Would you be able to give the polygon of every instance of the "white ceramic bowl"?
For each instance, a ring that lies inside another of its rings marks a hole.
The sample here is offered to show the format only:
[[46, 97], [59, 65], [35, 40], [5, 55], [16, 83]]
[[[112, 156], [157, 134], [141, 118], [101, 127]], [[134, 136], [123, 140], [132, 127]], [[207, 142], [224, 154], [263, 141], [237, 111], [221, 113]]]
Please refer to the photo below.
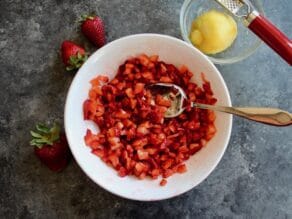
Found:
[[161, 179], [154, 180], [148, 179], [140, 180], [132, 176], [128, 176], [123, 178], [119, 177], [114, 169], [108, 166], [96, 156], [92, 154], [90, 148], [85, 145], [84, 141], [84, 137], [87, 127], [97, 132], [98, 128], [95, 124], [83, 120], [82, 104], [87, 97], [90, 86], [89, 81], [94, 77], [100, 74], [107, 74], [110, 78], [114, 77], [120, 64], [130, 57], [144, 53], [148, 55], [157, 54], [161, 60], [178, 66], [185, 65], [197, 76], [192, 79], [198, 83], [201, 83], [199, 74], [203, 71], [210, 82], [216, 98], [218, 99], [218, 104], [230, 106], [231, 102], [228, 90], [220, 73], [207, 57], [194, 47], [178, 39], [166, 35], [150, 34], [139, 34], [121, 38], [110, 43], [100, 49], [90, 56], [90, 57], [79, 70], [74, 79], [69, 90], [65, 107], [65, 129], [70, 148], [77, 162], [83, 171], [96, 183], [108, 191], [122, 197], [135, 200], [147, 201], [167, 199], [181, 194], [191, 189], [196, 186], [205, 179], [214, 169], [222, 157], [229, 141], [232, 125], [232, 116], [221, 113], [216, 113], [217, 117], [215, 124], [217, 129], [217, 132], [213, 139], [202, 149], [190, 158], [186, 163], [188, 171], [183, 174], [176, 174], [168, 178], [166, 186], [162, 187], [158, 184]]

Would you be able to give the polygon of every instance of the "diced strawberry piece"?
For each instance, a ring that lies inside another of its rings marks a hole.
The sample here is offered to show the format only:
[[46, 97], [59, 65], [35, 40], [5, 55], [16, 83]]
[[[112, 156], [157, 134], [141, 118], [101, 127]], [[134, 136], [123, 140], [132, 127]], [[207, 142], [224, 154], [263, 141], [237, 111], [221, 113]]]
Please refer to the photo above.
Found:
[[139, 59], [141, 64], [145, 66], [147, 66], [149, 63], [150, 62], [149, 57], [144, 54], [142, 55], [141, 55], [137, 58]]
[[188, 149], [186, 145], [182, 145], [184, 146], [179, 147], [178, 151], [184, 153], [188, 152], [189, 149]]
[[147, 121], [139, 125], [137, 129], [137, 133], [141, 135], [146, 135], [150, 132], [149, 129], [151, 126], [149, 121]]
[[199, 143], [192, 143], [192, 145], [191, 143], [189, 147], [190, 149], [190, 154], [192, 155], [199, 151], [202, 147]]
[[191, 92], [191, 93], [188, 94], [189, 100], [193, 102], [196, 101], [196, 94]]
[[139, 149], [137, 148], [142, 148], [148, 143], [148, 139], [146, 138], [140, 138], [142, 139], [138, 139], [134, 141], [132, 145], [133, 145], [134, 148]]
[[174, 174], [175, 173], [171, 170], [170, 169], [166, 169], [163, 173], [164, 174], [162, 174], [164, 178], [167, 178]]
[[105, 151], [102, 149], [96, 149], [91, 152], [101, 158], [105, 156]]
[[122, 119], [126, 119], [130, 117], [130, 114], [123, 110], [124, 109], [120, 109], [114, 113], [114, 117], [117, 118]]
[[201, 139], [200, 142], [200, 143], [202, 147], [206, 145], [207, 141], [205, 139]]
[[160, 172], [160, 170], [158, 169], [154, 169], [151, 171], [151, 175], [154, 176], [159, 176]]
[[205, 138], [207, 140], [209, 140], [213, 138], [216, 132], [216, 129], [214, 125], [210, 125], [207, 130]]
[[123, 146], [121, 142], [120, 143], [120, 138], [118, 137], [110, 137], [107, 139], [110, 145], [111, 150], [115, 150]]
[[166, 139], [166, 135], [164, 133], [154, 134], [151, 133], [149, 137], [149, 140], [151, 144], [155, 145], [159, 145], [163, 143]]
[[104, 83], [108, 83], [109, 79], [107, 76], [100, 75], [97, 77], [97, 81], [98, 79], [99, 81]]
[[124, 66], [127, 68], [131, 69], [135, 67], [133, 64], [129, 63], [128, 63]]
[[102, 88], [103, 95], [105, 95], [105, 96], [109, 94], [114, 95], [117, 93], [117, 88], [112, 85], [108, 84], [107, 85], [103, 85]]
[[201, 88], [200, 87], [196, 87], [194, 91], [195, 95], [197, 96], [201, 96], [201, 95], [203, 92]]
[[155, 102], [159, 105], [167, 107], [170, 107], [171, 105], [171, 100], [168, 99], [163, 97], [163, 96], [158, 94], [157, 96], [156, 94], [156, 98]]
[[132, 146], [131, 145], [127, 145], [126, 148], [126, 149], [129, 153], [133, 153], [134, 150]]
[[166, 138], [166, 135], [163, 133], [159, 133], [157, 137], [159, 141], [159, 142], [163, 142]]
[[184, 65], [182, 65], [179, 70], [181, 74], [183, 74], [188, 71], [188, 68]]
[[144, 90], [145, 84], [143, 83], [137, 83], [135, 84], [134, 93], [136, 94], [140, 93]]
[[192, 150], [196, 148], [197, 148], [201, 147], [199, 143], [194, 143], [190, 144], [189, 148]]
[[129, 140], [129, 141], [135, 138], [136, 136], [136, 130], [133, 126], [132, 128], [130, 128], [127, 130], [126, 131], [127, 140]]
[[100, 81], [98, 77], [94, 78], [90, 81], [90, 82], [92, 86], [99, 86], [100, 85]]
[[188, 82], [187, 89], [188, 91], [192, 91], [198, 86], [194, 83], [190, 82], [189, 84]]
[[108, 141], [111, 145], [115, 145], [119, 143], [120, 143], [120, 138], [118, 137], [110, 137], [109, 139], [108, 137]]
[[158, 112], [160, 116], [164, 117], [164, 113], [167, 111], [168, 107], [161, 106], [157, 106]]
[[149, 129], [148, 129], [145, 127], [140, 125], [137, 129], [137, 133], [143, 136], [143, 135], [147, 135], [149, 133]]
[[166, 73], [167, 69], [165, 65], [162, 63], [160, 65], [161, 73]]
[[138, 72], [134, 75], [135, 79], [140, 79], [142, 76], [143, 75], [139, 72]]
[[126, 84], [125, 82], [119, 82], [116, 86], [118, 90], [123, 90], [125, 88]]
[[153, 155], [157, 153], [158, 151], [158, 149], [156, 148], [148, 148], [145, 150], [149, 153], [147, 154]]
[[162, 167], [163, 169], [167, 169], [170, 168], [173, 163], [173, 160], [169, 159], [167, 160], [164, 162], [163, 161]]
[[147, 151], [142, 149], [138, 149], [137, 152], [137, 153], [139, 160], [145, 160], [149, 158], [148, 152]]
[[94, 133], [90, 132], [92, 131], [88, 129], [87, 130], [86, 134], [84, 138], [85, 142], [86, 145], [90, 146], [93, 142], [97, 140], [96, 136], [92, 134]]
[[143, 72], [142, 75], [142, 77], [149, 80], [153, 80], [154, 78], [153, 74], [151, 73], [153, 72], [146, 71], [148, 72]]
[[179, 173], [183, 173], [187, 171], [187, 169], [185, 164], [182, 164], [178, 166], [177, 169], [178, 174]]
[[172, 83], [173, 81], [170, 77], [166, 76], [162, 76], [160, 79], [160, 82], [167, 83]]
[[121, 177], [125, 177], [127, 175], [127, 171], [126, 168], [122, 167], [120, 167], [118, 171], [118, 175]]
[[96, 107], [94, 103], [90, 100], [86, 100], [83, 104], [83, 112], [84, 120], [86, 120], [90, 119], [93, 114], [94, 116], [94, 114], [96, 111]]
[[[99, 97], [103, 94], [102, 89], [100, 86], [94, 86], [94, 88], [93, 86], [91, 90], [95, 92], [98, 96]], [[100, 104], [99, 102], [98, 104]]]
[[113, 128], [109, 128], [106, 132], [107, 133], [107, 137], [114, 137], [119, 136], [120, 132], [120, 130], [116, 127], [111, 127]]
[[114, 78], [110, 83], [110, 84], [115, 85], [117, 85], [119, 82], [120, 81], [116, 78]]
[[115, 126], [116, 126], [117, 129], [122, 130], [124, 128], [124, 124], [122, 122], [118, 121]]
[[137, 104], [137, 100], [135, 99], [130, 99], [130, 105], [132, 109], [135, 109]]
[[166, 179], [162, 179], [160, 182], [160, 186], [165, 186], [167, 184], [167, 180]]
[[127, 88], [125, 91], [126, 95], [130, 98], [134, 98], [135, 96], [133, 91], [132, 88]]
[[113, 166], [113, 167], [117, 167], [119, 163], [119, 158], [114, 154], [112, 154], [108, 156], [108, 160], [110, 161]]
[[169, 157], [165, 154], [164, 154], [160, 156], [160, 161], [166, 161], [168, 158]]
[[142, 180], [143, 179], [145, 179], [146, 175], [146, 174], [147, 173], [143, 172], [137, 177]]
[[214, 122], [216, 118], [216, 113], [215, 115], [214, 111], [209, 110], [208, 113], [208, 118], [209, 122]]
[[196, 130], [200, 128], [200, 122], [197, 122], [192, 120], [192, 121], [187, 122], [187, 128], [191, 130]]
[[160, 56], [157, 55], [153, 55], [149, 57], [150, 61], [156, 63], [158, 61], [158, 57]]
[[174, 158], [176, 157], [176, 154], [173, 152], [169, 152], [169, 157]]
[[179, 133], [175, 133], [177, 134], [168, 135], [167, 138], [168, 139], [176, 138], [181, 134]]
[[137, 162], [135, 166], [135, 171], [138, 173], [140, 173], [145, 170], [145, 165], [141, 162]]
[[105, 111], [105, 109], [103, 105], [96, 105], [96, 109], [95, 116], [97, 116], [98, 117], [103, 115]]
[[212, 134], [216, 133], [216, 129], [214, 125], [215, 124], [210, 124], [208, 125], [207, 134]]

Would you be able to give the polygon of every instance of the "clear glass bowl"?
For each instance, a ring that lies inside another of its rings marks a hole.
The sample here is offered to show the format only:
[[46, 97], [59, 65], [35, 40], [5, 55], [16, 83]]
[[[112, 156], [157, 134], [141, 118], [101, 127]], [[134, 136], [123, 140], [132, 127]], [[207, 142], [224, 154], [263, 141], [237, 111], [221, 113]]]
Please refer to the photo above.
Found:
[[[237, 24], [238, 29], [238, 33], [237, 37], [233, 43], [229, 48], [222, 52], [212, 55], [206, 55], [213, 63], [218, 64], [229, 64], [237, 62], [242, 60], [253, 54], [258, 48], [261, 44], [261, 40], [254, 35], [243, 23], [242, 19], [233, 16]], [[191, 28], [192, 21], [201, 14], [209, 10], [214, 9], [227, 13], [228, 12], [217, 3], [213, 0], [185, 0], [181, 9], [180, 14], [180, 23], [181, 33], [184, 40], [189, 43], [192, 44], [189, 37]], [[256, 10], [263, 14], [263, 9], [260, 0], [250, 0], [250, 1]]]

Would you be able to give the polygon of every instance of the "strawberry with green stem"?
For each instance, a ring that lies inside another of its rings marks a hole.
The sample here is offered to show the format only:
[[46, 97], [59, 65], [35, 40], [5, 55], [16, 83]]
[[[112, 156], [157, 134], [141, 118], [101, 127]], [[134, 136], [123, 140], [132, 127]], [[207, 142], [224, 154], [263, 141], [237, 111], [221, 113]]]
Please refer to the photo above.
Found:
[[81, 30], [84, 35], [96, 46], [98, 47], [102, 47], [106, 42], [105, 33], [105, 29], [103, 20], [99, 17], [95, 15], [83, 15], [81, 18]]
[[53, 171], [60, 171], [64, 169], [67, 165], [71, 155], [66, 138], [63, 132], [62, 134], [60, 128], [56, 123], [51, 127], [41, 124], [36, 124], [36, 130], [30, 132], [33, 138], [30, 143], [34, 147], [34, 151], [36, 155], [47, 167]]
[[71, 71], [69, 70], [79, 69], [86, 60], [87, 58], [87, 56], [85, 52], [85, 49], [71, 41], [66, 40], [62, 43], [61, 48], [61, 52], [63, 63], [65, 64], [66, 68], [66, 70]]

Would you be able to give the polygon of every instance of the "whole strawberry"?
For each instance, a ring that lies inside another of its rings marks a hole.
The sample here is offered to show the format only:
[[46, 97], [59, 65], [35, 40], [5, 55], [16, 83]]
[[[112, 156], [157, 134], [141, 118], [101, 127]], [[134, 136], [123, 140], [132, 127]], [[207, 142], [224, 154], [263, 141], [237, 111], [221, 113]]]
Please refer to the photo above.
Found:
[[36, 155], [41, 161], [43, 163], [50, 169], [57, 172], [63, 170], [67, 166], [68, 162], [71, 157], [71, 155], [66, 138], [64, 134], [60, 134], [60, 128], [56, 123], [50, 128], [42, 124], [38, 124], [36, 127], [36, 131], [30, 131], [33, 138], [30, 143], [31, 145], [35, 146], [34, 151]]
[[82, 20], [81, 29], [82, 33], [96, 46], [98, 47], [102, 47], [106, 42], [105, 35], [105, 30], [103, 21], [100, 17], [96, 16], [82, 16]]
[[66, 70], [70, 71], [71, 70], [80, 68], [87, 58], [84, 48], [83, 48], [71, 41], [66, 40], [66, 41], [63, 42], [61, 46], [61, 52], [64, 65], [65, 63], [66, 69]]

